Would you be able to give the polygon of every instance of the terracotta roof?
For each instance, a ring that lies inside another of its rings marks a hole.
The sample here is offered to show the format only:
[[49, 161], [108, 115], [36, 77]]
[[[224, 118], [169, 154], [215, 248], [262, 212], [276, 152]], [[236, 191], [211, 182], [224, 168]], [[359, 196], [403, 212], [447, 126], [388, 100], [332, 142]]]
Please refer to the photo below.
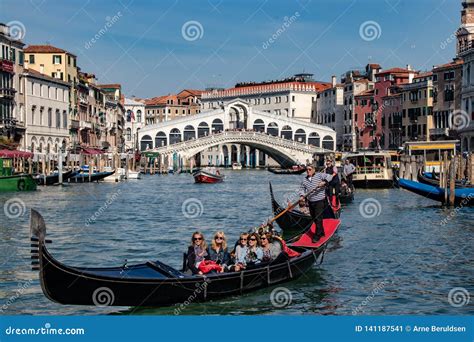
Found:
[[51, 45], [30, 45], [24, 49], [25, 54], [26, 53], [64, 53], [69, 54], [75, 56], [75, 55], [63, 49], [55, 47]]
[[205, 91], [201, 90], [189, 89], [185, 89], [183, 90], [176, 95], [179, 96], [183, 93], [186, 92], [192, 95], [197, 96], [199, 96]]
[[69, 83], [60, 79], [56, 78], [50, 76], [39, 72], [39, 71], [32, 69], [24, 69], [24, 73], [39, 78], [45, 79], [51, 82], [52, 82], [68, 86], [69, 88], [70, 84]]
[[104, 88], [106, 88], [121, 89], [121, 85], [119, 84], [100, 84], [102, 85], [98, 85], [96, 86], [103, 89]]
[[356, 97], [362, 97], [373, 96], [375, 94], [375, 90], [373, 89], [369, 89], [371, 90], [367, 90], [362, 92], [355, 96]]
[[462, 59], [457, 59], [453, 61], [452, 62], [436, 66], [434, 66], [433, 71], [440, 71], [444, 69], [446, 69], [458, 67], [462, 66], [464, 62], [463, 61]]
[[[243, 90], [250, 91], [259, 91], [263, 88], [269, 88], [267, 89], [283, 87], [291, 85], [308, 86], [314, 86], [316, 91], [321, 91], [332, 87], [332, 84], [329, 82], [301, 82], [291, 81], [293, 82], [281, 83], [274, 83], [250, 85], [245, 85], [237, 87], [225, 89], [218, 92], [229, 92], [236, 91], [238, 92]], [[213, 93], [211, 91], [206, 93]]]
[[148, 106], [165, 105], [167, 104], [167, 100], [171, 97], [173, 96], [169, 95], [163, 95], [165, 96], [160, 96], [145, 100], [145, 105]]
[[413, 78], [415, 79], [422, 78], [432, 76], [433, 74], [434, 73], [430, 71], [428, 72], [424, 72], [420, 73]]
[[390, 74], [394, 74], [409, 73], [416, 73], [416, 71], [403, 68], [395, 67], [396, 68], [386, 69], [388, 70], [383, 70], [376, 74], [375, 76]]

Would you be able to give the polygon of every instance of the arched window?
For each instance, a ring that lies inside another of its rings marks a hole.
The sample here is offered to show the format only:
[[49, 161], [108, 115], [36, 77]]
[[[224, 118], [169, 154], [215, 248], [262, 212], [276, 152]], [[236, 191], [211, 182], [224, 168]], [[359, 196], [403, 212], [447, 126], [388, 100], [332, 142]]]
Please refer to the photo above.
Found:
[[203, 137], [209, 135], [209, 125], [205, 122], [201, 122], [198, 126], [198, 138]]
[[170, 145], [175, 144], [181, 142], [181, 133], [179, 129], [175, 128], [174, 128], [170, 131], [169, 138], [169, 143]]
[[191, 125], [187, 125], [184, 129], [183, 136], [184, 134], [184, 141], [192, 140], [196, 138], [196, 133], [195, 128]]
[[167, 138], [165, 132], [161, 131], [157, 133], [155, 137], [155, 148], [160, 148], [158, 147], [166, 146], [167, 144]]
[[211, 126], [212, 128], [212, 133], [218, 133], [224, 131], [224, 125], [221, 119], [214, 119]]
[[274, 122], [272, 122], [268, 124], [267, 129], [267, 134], [274, 136], [278, 136], [278, 132], [279, 132], [278, 128], [278, 124]]
[[265, 130], [265, 125], [262, 119], [256, 119], [253, 124], [253, 129], [258, 132], [264, 132]]
[[126, 114], [126, 118], [127, 122], [131, 122], [132, 120], [132, 112], [131, 110], [127, 110]]
[[334, 141], [332, 137], [330, 136], [325, 136], [323, 139], [322, 144], [322, 148], [330, 150], [334, 150]]
[[302, 129], [298, 129], [297, 131], [296, 129], [294, 136], [294, 140], [301, 143], [306, 143], [306, 132]]
[[62, 114], [63, 118], [63, 128], [67, 129], [68, 127], [68, 118], [66, 110], [65, 112], [64, 110]]
[[293, 132], [291, 127], [287, 125], [283, 127], [281, 131], [281, 137], [288, 140], [292, 140], [293, 136]]
[[132, 133], [131, 128], [127, 128], [126, 131], [126, 139], [127, 141], [131, 141], [132, 139]]
[[141, 151], [145, 151], [149, 149], [153, 148], [153, 143], [152, 138], [148, 135], [144, 135], [146, 136], [143, 136], [140, 142], [140, 149]]
[[60, 111], [58, 108], [55, 113], [56, 119], [56, 123], [55, 127], [57, 128], [61, 128], [61, 116]]
[[315, 146], [320, 147], [320, 137], [318, 133], [314, 132], [313, 132], [309, 134], [308, 139], [308, 144], [311, 145]]
[[141, 110], [137, 110], [137, 115], [136, 120], [137, 122], [141, 122], [142, 120], [142, 112]]

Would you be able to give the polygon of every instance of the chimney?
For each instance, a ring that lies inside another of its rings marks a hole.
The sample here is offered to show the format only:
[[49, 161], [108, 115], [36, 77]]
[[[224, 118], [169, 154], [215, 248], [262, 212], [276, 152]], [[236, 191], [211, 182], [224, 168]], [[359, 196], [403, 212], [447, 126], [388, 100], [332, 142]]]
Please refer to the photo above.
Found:
[[0, 23], [0, 34], [4, 35], [5, 36], [9, 36], [9, 27], [6, 25], [2, 23]]
[[409, 64], [407, 64], [406, 67], [406, 69], [411, 71], [412, 69], [411, 65]]
[[337, 80], [336, 76], [333, 75], [332, 78], [332, 87], [334, 88], [336, 86]]

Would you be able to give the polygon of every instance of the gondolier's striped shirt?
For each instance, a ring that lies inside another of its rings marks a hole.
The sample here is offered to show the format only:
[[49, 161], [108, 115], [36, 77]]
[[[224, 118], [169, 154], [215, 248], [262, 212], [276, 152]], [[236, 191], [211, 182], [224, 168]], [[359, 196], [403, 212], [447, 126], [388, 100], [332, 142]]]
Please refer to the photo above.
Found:
[[[325, 173], [316, 173], [311, 177], [306, 176], [301, 185], [298, 193], [300, 196], [304, 195], [310, 191], [318, 186], [321, 182], [325, 180], [325, 181], [330, 182], [333, 176]], [[313, 202], [324, 200], [325, 196], [325, 188], [323, 187], [318, 189], [311, 193], [308, 197], [308, 201]]]

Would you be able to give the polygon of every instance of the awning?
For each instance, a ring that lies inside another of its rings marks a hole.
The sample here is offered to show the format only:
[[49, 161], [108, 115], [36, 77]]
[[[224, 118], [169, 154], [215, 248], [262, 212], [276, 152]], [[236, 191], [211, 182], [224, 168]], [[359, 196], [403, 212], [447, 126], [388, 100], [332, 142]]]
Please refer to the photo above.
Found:
[[4, 150], [0, 150], [0, 157], [9, 158], [19, 158], [17, 157], [24, 158], [31, 158], [33, 157], [33, 153], [25, 151], [14, 150], [2, 149]]
[[82, 154], [89, 155], [93, 155], [101, 154], [105, 153], [101, 150], [92, 148], [83, 148], [81, 152]]

